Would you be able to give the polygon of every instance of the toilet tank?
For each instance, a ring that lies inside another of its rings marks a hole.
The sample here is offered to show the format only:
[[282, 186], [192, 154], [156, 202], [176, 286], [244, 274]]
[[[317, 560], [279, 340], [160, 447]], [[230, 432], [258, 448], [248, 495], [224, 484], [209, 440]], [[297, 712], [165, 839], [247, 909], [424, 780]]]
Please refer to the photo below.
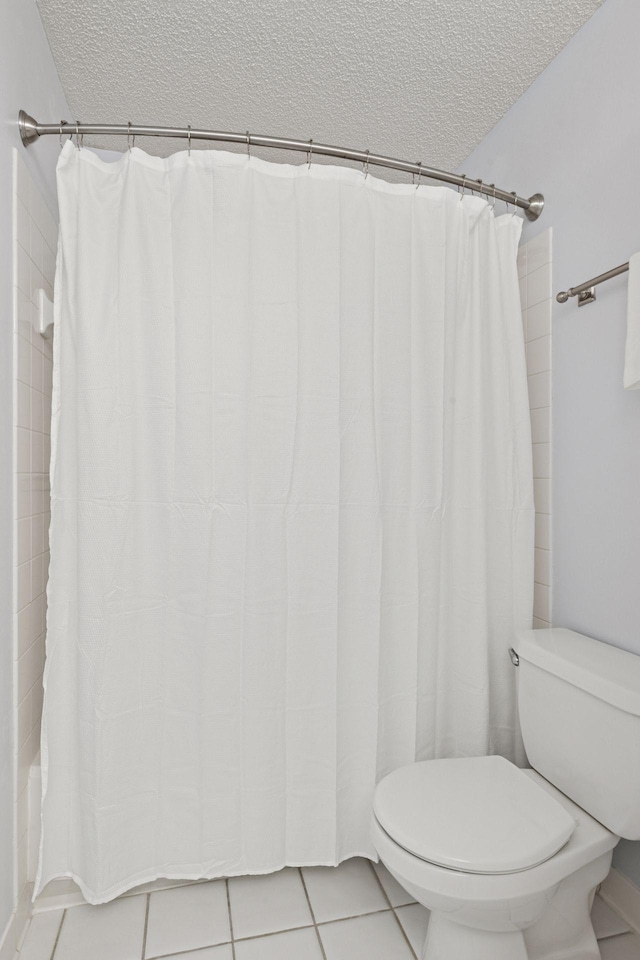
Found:
[[519, 714], [523, 738], [530, 766], [615, 834], [628, 839], [640, 840], [640, 657], [564, 628], [518, 632], [515, 648], [520, 661], [517, 670]]

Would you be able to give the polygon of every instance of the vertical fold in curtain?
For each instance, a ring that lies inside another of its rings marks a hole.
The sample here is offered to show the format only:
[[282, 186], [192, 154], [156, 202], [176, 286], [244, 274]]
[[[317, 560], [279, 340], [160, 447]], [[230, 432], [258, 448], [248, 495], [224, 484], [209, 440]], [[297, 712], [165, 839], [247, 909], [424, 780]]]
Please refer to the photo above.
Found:
[[51, 554], [43, 742], [43, 832], [36, 892], [57, 875], [74, 877], [87, 900], [97, 904], [156, 877], [191, 878], [270, 872], [287, 865], [334, 864], [354, 855], [376, 856], [368, 834], [372, 794], [378, 778], [413, 759], [495, 753], [521, 760], [512, 673], [507, 652], [517, 628], [530, 625], [533, 575], [533, 508], [528, 401], [515, 258], [521, 223], [512, 216], [495, 217], [486, 202], [441, 188], [394, 185], [329, 165], [282, 166], [223, 152], [193, 151], [161, 160], [134, 149], [112, 164], [67, 142], [59, 162], [60, 238], [55, 307]]

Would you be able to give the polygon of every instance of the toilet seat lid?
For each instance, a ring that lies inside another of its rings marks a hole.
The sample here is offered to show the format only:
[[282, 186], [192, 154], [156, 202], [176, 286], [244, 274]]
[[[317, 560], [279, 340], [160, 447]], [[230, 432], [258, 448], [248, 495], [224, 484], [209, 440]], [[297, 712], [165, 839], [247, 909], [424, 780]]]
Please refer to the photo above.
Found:
[[441, 866], [468, 873], [501, 874], [516, 872], [532, 867], [550, 858], [568, 841], [576, 826], [576, 821], [560, 804], [517, 767], [501, 756], [420, 761], [399, 769], [380, 781], [375, 793], [374, 813], [381, 826], [395, 842], [417, 857]]

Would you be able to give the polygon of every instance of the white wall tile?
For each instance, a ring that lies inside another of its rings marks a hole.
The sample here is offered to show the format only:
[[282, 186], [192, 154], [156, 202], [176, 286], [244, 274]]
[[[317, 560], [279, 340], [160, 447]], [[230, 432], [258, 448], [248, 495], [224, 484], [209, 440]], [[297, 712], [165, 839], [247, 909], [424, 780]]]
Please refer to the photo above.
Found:
[[534, 478], [534, 498], [536, 511], [539, 513], [550, 514], [552, 502], [551, 499], [551, 480], [546, 478]]
[[547, 335], [527, 342], [526, 350], [527, 362], [527, 371], [528, 375], [533, 375], [551, 370], [551, 336]]
[[551, 263], [551, 235], [550, 231], [545, 231], [535, 237], [526, 244], [527, 274], [533, 273], [543, 266]]
[[547, 550], [536, 548], [535, 553], [534, 578], [535, 582], [551, 586], [551, 552]]
[[[52, 287], [55, 262], [56, 228], [52, 218], [24, 164], [17, 158], [14, 182], [14, 286], [15, 454], [14, 659], [16, 664], [14, 697], [15, 709], [17, 788], [15, 802], [19, 836], [26, 831], [27, 813], [26, 777], [29, 765], [39, 747], [39, 724], [42, 706], [42, 674], [44, 661], [46, 598], [44, 594], [48, 572], [48, 542], [49, 498], [48, 467], [50, 451], [51, 388], [52, 376], [51, 345], [35, 332], [32, 322], [36, 309], [33, 294], [38, 286]], [[18, 895], [24, 892], [27, 877], [26, 852], [18, 854]]]
[[17, 379], [25, 384], [29, 385], [31, 376], [31, 345], [21, 336], [16, 336], [15, 347], [17, 366]]
[[541, 478], [551, 478], [551, 443], [533, 443], [532, 447], [533, 453], [533, 473], [534, 479]]
[[16, 500], [15, 505], [16, 515], [16, 519], [28, 518], [31, 514], [31, 480], [30, 475], [18, 475], [16, 478], [16, 487], [15, 492]]
[[32, 540], [31, 517], [25, 517], [16, 521], [16, 548], [17, 552], [16, 561], [18, 565], [23, 563], [31, 557], [32, 553]]
[[545, 406], [536, 408], [531, 410], [531, 419], [532, 439], [533, 443], [545, 443], [551, 441], [551, 406]]
[[31, 575], [32, 561], [29, 560], [17, 567], [17, 581], [16, 610], [18, 613], [26, 607], [32, 601], [32, 580]]
[[542, 549], [551, 550], [551, 519], [550, 515], [536, 513], [535, 518], [535, 546]]
[[30, 398], [30, 387], [26, 384], [19, 381], [16, 384], [16, 415], [15, 419], [17, 425], [29, 429], [30, 427], [30, 411], [31, 407]]
[[30, 473], [31, 467], [31, 434], [29, 430], [19, 425], [16, 429], [16, 473]]
[[545, 629], [551, 627], [551, 622], [543, 620], [534, 616], [533, 619], [533, 629]]
[[527, 308], [531, 308], [542, 301], [551, 299], [552, 294], [551, 273], [551, 264], [545, 264], [534, 271], [527, 274]]
[[551, 603], [551, 590], [549, 586], [538, 583], [534, 583], [534, 616], [546, 621], [550, 621]]
[[550, 300], [543, 300], [537, 304], [527, 308], [527, 341], [532, 340], [551, 334], [551, 324], [552, 312]]
[[20, 245], [16, 243], [15, 254], [15, 259], [14, 280], [15, 284], [27, 300], [31, 300], [30, 285], [30, 278], [31, 264], [29, 256], [26, 250]]
[[39, 622], [37, 606], [32, 599], [17, 612], [18, 645], [15, 652], [16, 659], [22, 656], [38, 638], [40, 633], [39, 628]]
[[551, 375], [550, 371], [545, 371], [529, 376], [528, 377], [529, 400], [531, 409], [535, 409], [541, 407], [548, 407], [551, 395]]

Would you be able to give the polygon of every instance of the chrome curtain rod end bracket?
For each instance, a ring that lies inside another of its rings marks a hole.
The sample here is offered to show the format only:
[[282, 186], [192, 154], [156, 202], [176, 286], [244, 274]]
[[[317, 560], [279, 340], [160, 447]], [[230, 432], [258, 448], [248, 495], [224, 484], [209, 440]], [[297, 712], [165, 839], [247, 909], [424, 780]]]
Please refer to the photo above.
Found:
[[594, 285], [584, 290], [576, 291], [572, 287], [567, 291], [561, 291], [555, 296], [558, 303], [566, 303], [570, 297], [577, 296], [578, 300], [578, 306], [580, 307], [596, 301], [596, 289]]
[[525, 214], [528, 220], [533, 221], [537, 220], [540, 216], [544, 207], [544, 197], [541, 193], [537, 193], [528, 198], [530, 206], [525, 210]]
[[596, 290], [594, 285], [586, 290], [583, 291], [578, 294], [578, 306], [581, 307], [590, 303], [596, 301]]
[[37, 128], [37, 123], [33, 117], [28, 114], [23, 110], [20, 110], [18, 116], [18, 126], [22, 142], [25, 147], [39, 138], [39, 134]]

